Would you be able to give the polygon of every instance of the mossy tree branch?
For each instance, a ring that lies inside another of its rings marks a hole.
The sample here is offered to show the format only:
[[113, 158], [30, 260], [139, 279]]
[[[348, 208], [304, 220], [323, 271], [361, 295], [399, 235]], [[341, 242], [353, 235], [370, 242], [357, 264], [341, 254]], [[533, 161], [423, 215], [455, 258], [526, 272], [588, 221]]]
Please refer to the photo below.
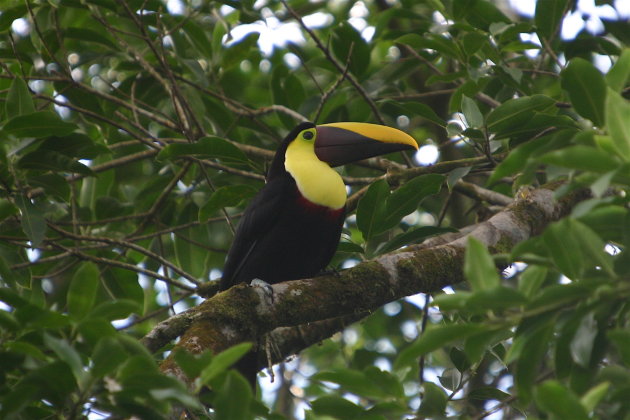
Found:
[[[567, 215], [575, 205], [589, 196], [588, 191], [581, 190], [570, 193], [558, 201], [554, 197], [555, 184], [536, 189], [520, 191], [511, 205], [488, 220], [468, 229], [467, 233], [455, 238], [449, 242], [430, 247], [414, 246], [367, 261], [340, 273], [309, 279], [272, 284], [273, 296], [261, 287], [252, 287], [244, 284], [236, 286], [205, 301], [200, 305], [161, 323], [143, 339], [149, 350], [154, 351], [176, 337], [182, 337], [176, 346], [196, 354], [209, 349], [216, 353], [243, 341], [256, 341], [262, 336], [275, 330], [302, 326], [302, 334], [298, 334], [302, 344], [284, 342], [282, 347], [291, 351], [280, 355], [279, 360], [338, 331], [346, 323], [326, 321], [343, 317], [347, 320], [360, 318], [387, 303], [421, 292], [434, 292], [464, 280], [463, 269], [465, 247], [469, 236], [473, 236], [484, 243], [492, 253], [508, 253], [518, 243], [538, 234], [549, 224]], [[179, 368], [171, 358], [162, 364], [162, 370], [183, 378]], [[313, 328], [321, 331], [308, 336], [308, 323], [317, 323]], [[321, 334], [322, 325], [327, 325], [330, 329]]]

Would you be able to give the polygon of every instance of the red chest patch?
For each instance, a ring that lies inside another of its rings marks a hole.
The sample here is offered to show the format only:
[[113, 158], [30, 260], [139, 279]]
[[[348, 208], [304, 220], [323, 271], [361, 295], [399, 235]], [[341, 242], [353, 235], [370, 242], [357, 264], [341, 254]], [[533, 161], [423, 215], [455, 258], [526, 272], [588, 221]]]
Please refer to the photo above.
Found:
[[338, 209], [334, 209], [314, 203], [304, 197], [298, 192], [297, 197], [297, 201], [299, 206], [309, 213], [331, 220], [336, 221], [340, 219], [343, 215], [345, 211], [345, 206]]

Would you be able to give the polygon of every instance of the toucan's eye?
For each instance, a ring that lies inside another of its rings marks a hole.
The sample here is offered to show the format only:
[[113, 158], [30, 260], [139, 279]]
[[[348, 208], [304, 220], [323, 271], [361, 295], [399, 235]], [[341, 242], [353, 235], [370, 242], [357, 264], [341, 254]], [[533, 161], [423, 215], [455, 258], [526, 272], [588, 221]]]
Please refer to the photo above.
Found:
[[312, 140], [314, 138], [314, 134], [313, 131], [305, 131], [302, 136], [305, 140]]

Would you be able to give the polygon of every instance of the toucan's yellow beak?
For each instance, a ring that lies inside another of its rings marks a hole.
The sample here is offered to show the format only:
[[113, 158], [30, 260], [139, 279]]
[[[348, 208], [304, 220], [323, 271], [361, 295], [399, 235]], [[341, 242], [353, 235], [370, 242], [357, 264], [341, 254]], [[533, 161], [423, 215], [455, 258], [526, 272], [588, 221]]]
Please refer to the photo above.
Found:
[[365, 123], [343, 122], [320, 125], [316, 126], [317, 133], [314, 146], [315, 152], [319, 160], [326, 162], [332, 166], [337, 166], [376, 156], [398, 151], [413, 149], [418, 150], [418, 144], [411, 136], [397, 129], [381, 125]]

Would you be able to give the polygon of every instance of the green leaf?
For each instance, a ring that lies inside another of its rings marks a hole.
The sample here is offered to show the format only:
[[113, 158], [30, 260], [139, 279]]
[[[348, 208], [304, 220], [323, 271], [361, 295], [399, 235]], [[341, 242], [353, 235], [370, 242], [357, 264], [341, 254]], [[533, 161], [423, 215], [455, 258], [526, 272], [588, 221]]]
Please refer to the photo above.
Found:
[[455, 368], [446, 368], [438, 378], [441, 385], [448, 390], [452, 391], [457, 389], [461, 383], [462, 377], [461, 373]]
[[442, 388], [430, 382], [426, 382], [422, 385], [423, 391], [421, 400], [421, 404], [418, 410], [418, 414], [424, 417], [433, 418], [440, 418], [444, 417], [446, 406], [448, 401], [448, 397]]
[[541, 162], [563, 167], [587, 171], [600, 172], [607, 172], [618, 166], [620, 162], [613, 156], [606, 152], [598, 148], [581, 145], [575, 145], [550, 152], [539, 157]]
[[533, 297], [540, 288], [546, 278], [548, 271], [547, 267], [538, 265], [529, 265], [524, 272], [519, 275], [518, 284], [518, 290], [527, 297]]
[[630, 48], [625, 48], [615, 63], [605, 76], [606, 82], [611, 89], [616, 92], [621, 92], [627, 85], [628, 81], [630, 81]]
[[9, 120], [3, 127], [3, 131], [8, 134], [13, 135], [19, 138], [30, 137], [47, 137], [52, 135], [63, 136], [71, 133], [78, 128], [75, 124], [62, 121], [60, 117], [55, 113], [48, 111], [39, 111], [29, 114], [16, 116]]
[[105, 35], [103, 35], [107, 32], [100, 33], [96, 31], [89, 29], [77, 27], [70, 27], [65, 29], [64, 34], [67, 38], [79, 40], [85, 42], [89, 42], [99, 44], [113, 50], [117, 50], [116, 44]]
[[83, 364], [79, 354], [66, 340], [58, 339], [48, 334], [44, 334], [44, 341], [47, 347], [53, 351], [57, 356], [61, 360], [70, 366], [70, 368], [78, 384], [81, 385], [84, 381], [87, 375], [83, 368]]
[[580, 239], [575, 237], [567, 219], [554, 223], [547, 228], [542, 237], [550, 256], [558, 268], [568, 277], [574, 280], [579, 279], [582, 275], [585, 268], [585, 263], [582, 257], [581, 245], [577, 241]]
[[111, 152], [104, 145], [95, 143], [89, 136], [81, 133], [72, 133], [68, 135], [60, 137], [56, 136], [52, 136], [43, 141], [38, 149], [41, 150], [48, 150], [60, 153], [70, 157], [82, 159], [93, 159], [102, 154], [108, 154]]
[[42, 242], [44, 238], [47, 226], [44, 217], [43, 212], [25, 196], [17, 196], [15, 200], [16, 204], [19, 208], [21, 213], [21, 224], [24, 232], [31, 242], [33, 247], [38, 247]]
[[228, 207], [234, 207], [238, 205], [242, 202], [251, 198], [256, 194], [256, 189], [249, 185], [230, 185], [228, 186], [220, 187], [213, 193], [209, 199], [199, 211], [199, 221], [203, 223], [220, 209]]
[[248, 419], [255, 417], [250, 411], [250, 405], [253, 398], [251, 387], [241, 375], [234, 371], [229, 371], [226, 376], [220, 387], [214, 388], [216, 395], [212, 402], [215, 410], [215, 420], [221, 420]]
[[[492, 185], [505, 176], [512, 175], [522, 171], [526, 173], [533, 168], [537, 168], [540, 166], [537, 157], [546, 152], [558, 149], [573, 143], [576, 135], [576, 131], [572, 129], [563, 129], [551, 135], [545, 135], [518, 145], [515, 149], [511, 150], [507, 157], [496, 168], [488, 180], [488, 184]], [[538, 115], [537, 113], [534, 118]]]
[[318, 398], [311, 403], [314, 412], [319, 416], [328, 416], [342, 420], [355, 418], [363, 413], [363, 408], [353, 403], [348, 400], [338, 396], [329, 395], [327, 396], [323, 396]]
[[197, 378], [205, 367], [209, 365], [213, 357], [211, 350], [207, 350], [200, 354], [193, 354], [182, 348], [176, 348], [174, 351], [174, 359], [188, 377], [191, 379]]
[[105, 336], [100, 339], [96, 345], [92, 354], [92, 358], [93, 366], [91, 370], [93, 376], [99, 378], [103, 377], [115, 371], [118, 367], [122, 365], [129, 355], [116, 338]]
[[343, 21], [333, 29], [332, 44], [332, 49], [340, 64], [345, 68], [347, 62], [348, 63], [350, 72], [360, 77], [368, 70], [370, 63], [370, 48], [366, 41], [362, 38], [361, 34], [348, 22]]
[[611, 278], [616, 278], [617, 276], [614, 270], [612, 256], [605, 251], [605, 243], [599, 235], [585, 224], [577, 220], [570, 218], [569, 221], [571, 228], [577, 237], [581, 246], [583, 255], [592, 265], [600, 268]]
[[469, 126], [477, 128], [483, 127], [484, 123], [484, 119], [482, 114], [474, 100], [464, 95], [462, 98], [462, 110]]
[[94, 304], [98, 287], [100, 283], [100, 272], [98, 266], [91, 262], [83, 262], [76, 271], [73, 276], [68, 291], [67, 299], [68, 311], [75, 319], [81, 319], [90, 312]]
[[40, 175], [29, 176], [28, 181], [30, 186], [43, 188], [47, 195], [54, 196], [63, 201], [69, 200], [71, 191], [69, 184], [65, 177], [56, 173], [45, 173]]
[[109, 321], [124, 319], [135, 313], [142, 314], [142, 307], [136, 300], [116, 298], [115, 300], [105, 301], [98, 305], [89, 313], [90, 317], [99, 318], [103, 318]]
[[236, 345], [214, 356], [210, 362], [210, 364], [203, 369], [200, 374], [200, 380], [202, 384], [209, 384], [215, 377], [231, 368], [235, 362], [239, 360], [252, 349], [252, 343], [245, 342]]
[[518, 356], [516, 363], [515, 383], [520, 397], [525, 401], [530, 400], [533, 392], [533, 388], [539, 373], [539, 367], [544, 357], [550, 342], [553, 331], [553, 319], [549, 319], [515, 338], [513, 346], [506, 356], [506, 363], [509, 363], [511, 353]]
[[418, 116], [427, 120], [441, 127], [446, 127], [446, 121], [439, 117], [433, 109], [429, 106], [420, 102], [397, 102], [389, 100], [378, 101], [379, 106], [386, 112], [394, 114], [395, 113], [403, 113], [411, 118]]
[[[44, 361], [49, 360], [49, 357], [43, 352], [41, 348], [30, 343], [25, 341], [12, 341], [6, 343], [6, 348], [12, 351], [21, 353], [32, 357], [39, 360]], [[1, 314], [5, 311], [0, 311]]]
[[616, 329], [608, 332], [607, 335], [609, 339], [613, 342], [623, 361], [626, 366], [630, 366], [630, 331], [623, 329]]
[[417, 34], [407, 34], [400, 37], [396, 41], [396, 43], [407, 45], [417, 50], [434, 50], [453, 58], [460, 58], [462, 55], [457, 45], [452, 40], [440, 35], [428, 33], [426, 33], [421, 36]]
[[479, 400], [483, 401], [488, 400], [495, 400], [502, 401], [512, 397], [511, 395], [496, 388], [492, 387], [479, 387], [481, 388], [476, 388], [470, 391], [466, 397], [470, 400]]
[[439, 308], [443, 312], [462, 309], [464, 308], [469, 298], [472, 294], [471, 292], [463, 291], [457, 291], [456, 293], [446, 294], [441, 294], [436, 296], [432, 301], [431, 305]]
[[451, 232], [457, 232], [457, 229], [446, 227], [424, 226], [418, 228], [412, 229], [398, 235], [388, 242], [381, 248], [379, 249], [379, 253], [384, 254], [395, 250], [407, 245], [418, 243], [430, 237]]
[[[12, 314], [4, 310], [0, 310], [0, 329], [8, 331], [12, 333], [16, 333], [21, 329], [21, 325], [15, 318]], [[13, 345], [17, 342], [12, 342]]]
[[26, 15], [28, 10], [26, 6], [22, 4], [16, 6], [4, 9], [0, 15], [0, 32], [4, 32], [12, 26], [13, 21]]
[[583, 299], [593, 293], [594, 289], [592, 284], [584, 282], [578, 282], [580, 283], [559, 284], [548, 286], [542, 289], [540, 293], [527, 305], [527, 310], [536, 311], [552, 310], [557, 307], [570, 304], [571, 303]]
[[496, 24], [497, 22], [510, 23], [510, 19], [507, 18], [499, 8], [490, 2], [485, 0], [455, 0], [453, 3], [453, 13], [456, 20], [463, 19], [475, 27], [483, 30], [488, 31], [493, 23]]
[[444, 175], [434, 174], [426, 174], [412, 179], [396, 190], [387, 197], [385, 205], [384, 225], [383, 226], [385, 230], [397, 225], [403, 217], [415, 211], [420, 203], [427, 197], [440, 191], [444, 179]]
[[382, 370], [375, 366], [367, 366], [363, 372], [367, 380], [379, 387], [387, 397], [404, 398], [405, 393], [403, 385], [400, 379], [396, 374]]
[[35, 109], [31, 94], [26, 83], [22, 78], [16, 77], [11, 84], [6, 98], [5, 111], [8, 119], [22, 115], [34, 113]]
[[506, 101], [489, 113], [486, 118], [486, 123], [489, 131], [499, 134], [503, 131], [515, 129], [513, 128], [528, 123], [536, 111], [541, 112], [551, 107], [555, 102], [552, 98], [542, 95], [534, 95], [530, 96], [512, 99]]
[[538, 36], [548, 41], [555, 39], [564, 15], [569, 9], [568, 5], [569, 1], [567, 0], [544, 0], [536, 3], [535, 18], [535, 22]]
[[[209, 269], [208, 264], [209, 253], [204, 248], [197, 245], [193, 242], [204, 244], [209, 242], [211, 236], [208, 225], [200, 225], [180, 230], [178, 235], [174, 239], [175, 255], [180, 268], [190, 274], [198, 278], [206, 278]], [[184, 224], [198, 220], [199, 212], [197, 207], [193, 202], [189, 202], [177, 213], [177, 223]]]
[[[224, 50], [222, 65], [226, 70], [238, 64], [243, 60], [247, 58], [252, 51], [257, 51], [257, 45], [260, 33], [256, 32], [252, 32], [236, 43], [232, 44], [228, 48]], [[223, 25], [216, 25], [217, 28]]]
[[350, 253], [358, 253], [363, 254], [365, 251], [362, 246], [353, 242], [343, 240], [341, 241], [340, 241], [337, 248], [337, 252]]
[[563, 273], [573, 280], [578, 280], [586, 269], [592, 269], [599, 265], [610, 277], [616, 277], [612, 263], [611, 256], [604, 251], [605, 243], [596, 233], [583, 223], [571, 218], [566, 218], [549, 226], [542, 237], [553, 260]]
[[456, 347], [452, 347], [449, 352], [449, 358], [457, 370], [462, 373], [466, 372], [472, 366], [465, 353], [465, 352]]
[[[382, 399], [388, 397], [390, 394], [380, 386], [381, 375], [378, 375], [378, 380], [374, 381], [363, 372], [357, 370], [339, 368], [334, 370], [321, 372], [314, 375], [312, 379], [318, 381], [325, 381], [334, 383], [340, 385], [343, 390], [367, 398]], [[376, 376], [374, 371], [371, 371], [372, 376]]]
[[196, 49], [206, 58], [212, 58], [212, 53], [211, 42], [206, 33], [205, 29], [199, 26], [197, 22], [191, 19], [186, 20], [182, 28], [189, 39]]
[[490, 310], [502, 310], [512, 308], [516, 308], [523, 305], [527, 302], [527, 298], [520, 292], [512, 288], [500, 286], [496, 286], [494, 287], [475, 291], [467, 300], [466, 304], [466, 308], [473, 312], [484, 312]]
[[12, 216], [18, 214], [19, 210], [13, 203], [7, 199], [0, 199], [0, 221]]
[[87, 176], [95, 176], [92, 170], [87, 166], [61, 153], [55, 151], [42, 149], [31, 152], [22, 157], [18, 162], [18, 167], [25, 169], [41, 170], [45, 171], [62, 172], [69, 172], [78, 173]]
[[612, 138], [614, 147], [617, 152], [625, 161], [630, 162], [630, 118], [627, 117], [630, 115], [630, 103], [611, 89], [608, 89], [605, 108], [606, 112], [606, 125], [609, 133]]
[[399, 356], [396, 362], [396, 366], [405, 366], [414, 363], [417, 358], [432, 351], [436, 350], [456, 340], [462, 340], [470, 336], [486, 331], [487, 327], [481, 324], [469, 323], [467, 324], [463, 323], [461, 324], [441, 325], [427, 330], [413, 343], [408, 347], [400, 352]]
[[366, 193], [359, 201], [357, 208], [357, 225], [366, 240], [383, 231], [387, 228], [383, 228], [384, 224], [385, 201], [389, 194], [389, 184], [384, 180], [380, 180], [371, 184]]
[[572, 358], [578, 365], [587, 368], [590, 366], [591, 356], [593, 349], [595, 339], [598, 333], [598, 326], [593, 312], [589, 312], [581, 320], [573, 338], [570, 344], [570, 350]]
[[158, 160], [171, 160], [186, 156], [195, 156], [201, 158], [215, 158], [220, 160], [224, 163], [229, 165], [242, 164], [246, 164], [248, 160], [244, 153], [240, 149], [230, 142], [222, 138], [214, 136], [209, 136], [200, 139], [195, 143], [174, 143], [167, 146], [161, 150], [157, 157]]
[[566, 388], [559, 382], [555, 380], [549, 380], [536, 387], [535, 398], [537, 405], [543, 410], [553, 415], [559, 419], [584, 420], [588, 420], [589, 416], [577, 397], [570, 390]]
[[603, 76], [597, 68], [589, 62], [579, 57], [571, 60], [569, 64], [561, 73], [561, 85], [567, 92], [574, 109], [582, 116], [589, 119], [598, 127], [603, 127], [605, 120], [604, 108], [606, 97], [606, 85]]
[[464, 270], [467, 279], [470, 283], [473, 291], [477, 291], [496, 288], [500, 285], [500, 280], [497, 268], [491, 256], [484, 245], [478, 240], [471, 236], [468, 240], [465, 257]]
[[581, 405], [585, 408], [586, 412], [592, 412], [603, 398], [607, 395], [610, 387], [610, 382], [603, 382], [594, 386], [587, 391], [580, 399]]
[[473, 166], [467, 166], [465, 167], [460, 167], [450, 171], [448, 175], [446, 180], [449, 191], [452, 191], [456, 183], [470, 172]]

